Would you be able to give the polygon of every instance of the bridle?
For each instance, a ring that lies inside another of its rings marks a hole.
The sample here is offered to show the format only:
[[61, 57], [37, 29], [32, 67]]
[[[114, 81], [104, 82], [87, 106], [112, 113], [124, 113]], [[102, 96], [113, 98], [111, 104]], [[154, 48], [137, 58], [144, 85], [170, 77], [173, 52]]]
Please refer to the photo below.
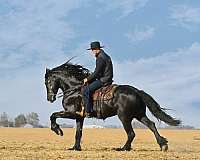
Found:
[[65, 91], [60, 93], [56, 93], [58, 94], [53, 93], [51, 85], [50, 87], [51, 89], [48, 94], [53, 96], [57, 96], [57, 98], [60, 98], [64, 96], [68, 97], [69, 96], [73, 94], [78, 91], [81, 91], [79, 90], [83, 87], [81, 84], [80, 86], [71, 88], [72, 89], [68, 89]]
[[[48, 94], [52, 96], [57, 96], [57, 98], [60, 98], [64, 96], [67, 97], [73, 94], [78, 91], [81, 91], [79, 90], [83, 87], [82, 82], [78, 84], [81, 84], [77, 87], [74, 87], [70, 89], [68, 89], [65, 91], [60, 93], [56, 93], [56, 95], [53, 91], [53, 87], [52, 87], [50, 83], [50, 86], [51, 89]], [[59, 73], [61, 72], [55, 71]]]

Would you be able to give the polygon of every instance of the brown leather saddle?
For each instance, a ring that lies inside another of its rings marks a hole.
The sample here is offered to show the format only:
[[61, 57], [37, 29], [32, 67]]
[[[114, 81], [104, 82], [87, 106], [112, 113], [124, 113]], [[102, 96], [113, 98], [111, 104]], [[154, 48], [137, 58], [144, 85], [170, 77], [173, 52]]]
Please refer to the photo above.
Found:
[[96, 117], [100, 119], [105, 119], [104, 114], [103, 103], [105, 103], [110, 100], [114, 97], [114, 93], [117, 87], [116, 83], [111, 85], [105, 86], [95, 91], [92, 96], [93, 100], [93, 109], [96, 113]]
[[[102, 107], [103, 102], [111, 100], [114, 96], [114, 93], [116, 89], [119, 86], [116, 84], [112, 84], [110, 85], [104, 86], [95, 91], [92, 96], [93, 104], [93, 109], [96, 113], [96, 117], [101, 119], [102, 118], [104, 119]], [[85, 116], [85, 112], [83, 103], [82, 101], [82, 105], [81, 110], [76, 112], [77, 114], [81, 116]]]
[[102, 100], [104, 101], [109, 100], [113, 98], [113, 94], [117, 86], [116, 84], [110, 84], [112, 85], [108, 85], [100, 88], [94, 92], [92, 96], [93, 100], [93, 102], [101, 99]]

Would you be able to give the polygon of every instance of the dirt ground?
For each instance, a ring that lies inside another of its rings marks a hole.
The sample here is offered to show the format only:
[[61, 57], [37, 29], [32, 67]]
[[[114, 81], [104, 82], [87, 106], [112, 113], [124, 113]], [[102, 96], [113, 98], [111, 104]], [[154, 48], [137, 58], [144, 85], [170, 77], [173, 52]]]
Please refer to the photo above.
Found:
[[74, 139], [75, 129], [64, 129], [64, 136], [62, 137], [56, 135], [49, 129], [34, 129], [12, 128], [0, 128], [0, 159], [5, 160], [49, 160], [53, 159], [57, 160], [61, 159], [72, 160], [91, 159], [92, 160], [97, 159], [101, 159], [124, 160], [128, 159], [141, 160], [175, 160], [179, 159], [184, 160], [200, 160], [200, 130], [159, 130], [160, 134], [168, 138], [169, 144], [169, 150], [166, 152], [161, 152], [150, 130], [144, 129], [135, 129], [136, 137], [132, 145], [133, 150], [129, 151], [115, 151], [115, 149], [121, 146], [125, 143], [126, 139], [126, 135], [123, 129], [83, 129], [82, 147], [82, 151], [70, 151], [66, 149], [72, 147], [74, 143]]

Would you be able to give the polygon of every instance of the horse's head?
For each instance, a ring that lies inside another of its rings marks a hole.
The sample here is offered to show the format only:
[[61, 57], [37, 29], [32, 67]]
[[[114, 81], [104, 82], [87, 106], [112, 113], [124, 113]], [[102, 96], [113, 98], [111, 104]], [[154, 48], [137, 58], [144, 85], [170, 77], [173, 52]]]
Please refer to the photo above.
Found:
[[82, 83], [83, 79], [89, 75], [89, 70], [79, 65], [75, 65], [71, 64], [69, 61], [57, 67], [50, 70], [51, 69], [46, 69], [45, 78], [45, 82], [47, 93], [47, 100], [51, 102], [54, 102], [56, 99], [56, 95], [58, 91], [59, 87], [63, 92], [66, 92], [69, 88], [73, 88], [78, 86], [76, 85], [82, 85]]
[[47, 92], [47, 100], [51, 102], [52, 104], [56, 99], [56, 95], [58, 91], [59, 88], [58, 83], [58, 79], [54, 73], [53, 74], [52, 70], [48, 69], [46, 69], [45, 78], [45, 84]]

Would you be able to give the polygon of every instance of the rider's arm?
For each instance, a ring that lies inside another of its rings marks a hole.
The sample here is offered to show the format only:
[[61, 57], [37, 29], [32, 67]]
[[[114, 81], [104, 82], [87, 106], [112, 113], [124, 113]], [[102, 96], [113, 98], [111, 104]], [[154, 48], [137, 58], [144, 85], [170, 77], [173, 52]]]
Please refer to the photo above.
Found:
[[101, 58], [97, 58], [96, 61], [96, 65], [95, 69], [93, 73], [87, 77], [87, 80], [88, 82], [93, 80], [96, 79], [100, 78], [103, 68], [104, 70], [105, 64], [105, 63], [103, 59]]

